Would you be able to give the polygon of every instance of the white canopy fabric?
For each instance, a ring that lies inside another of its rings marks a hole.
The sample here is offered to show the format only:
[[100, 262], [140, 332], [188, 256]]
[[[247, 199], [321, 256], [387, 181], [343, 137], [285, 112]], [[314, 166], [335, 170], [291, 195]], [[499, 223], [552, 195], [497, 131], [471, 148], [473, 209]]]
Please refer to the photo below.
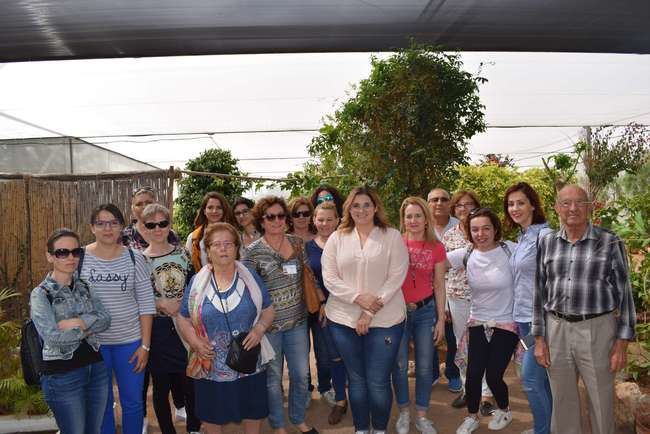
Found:
[[[207, 56], [10, 63], [0, 65], [0, 138], [73, 136], [161, 167], [180, 166], [206, 148], [217, 145], [230, 149], [242, 162], [243, 169], [259, 175], [278, 176], [298, 168], [305, 161], [307, 144], [322, 124], [322, 119], [346, 99], [352, 84], [367, 76], [370, 70], [369, 53], [329, 53], [325, 54], [298, 54]], [[477, 72], [483, 62], [481, 74], [489, 80], [481, 89], [481, 98], [486, 107], [486, 119], [491, 128], [471, 141], [471, 157], [476, 160], [486, 153], [509, 153], [522, 167], [540, 165], [540, 157], [557, 150], [569, 150], [582, 125], [623, 124], [633, 121], [650, 125], [650, 55], [551, 53], [462, 53], [467, 71]], [[157, 135], [153, 137], [123, 137], [138, 135]], [[218, 133], [211, 136], [194, 133]]]

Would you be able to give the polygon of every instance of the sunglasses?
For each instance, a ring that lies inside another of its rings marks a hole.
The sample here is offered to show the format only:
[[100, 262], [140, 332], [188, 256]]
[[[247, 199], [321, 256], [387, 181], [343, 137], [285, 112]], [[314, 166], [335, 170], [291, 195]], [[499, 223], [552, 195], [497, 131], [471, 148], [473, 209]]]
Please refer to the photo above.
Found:
[[473, 217], [480, 213], [491, 212], [491, 209], [489, 208], [484, 207], [482, 208], [475, 208], [470, 211], [468, 216], [471, 217]]
[[63, 259], [67, 258], [70, 254], [75, 258], [79, 258], [84, 250], [80, 247], [78, 247], [73, 249], [69, 249], [63, 248], [57, 249], [50, 253], [58, 259]]
[[150, 222], [144, 223], [145, 228], [152, 230], [156, 228], [156, 226], [160, 227], [161, 229], [169, 226], [169, 221], [167, 220], [161, 220], [163, 221], [155, 222]]
[[326, 194], [328, 195], [321, 196], [317, 198], [317, 204], [320, 204], [324, 202], [330, 201], [334, 201], [334, 197], [330, 194]]
[[306, 218], [311, 216], [311, 211], [296, 211], [292, 213], [292, 217], [295, 218]]
[[144, 187], [139, 187], [134, 189], [132, 192], [132, 196], [135, 196], [142, 193], [152, 193], [153, 195], [154, 191], [153, 188], [149, 186], [142, 186]]
[[286, 219], [286, 215], [282, 213], [278, 214], [266, 214], [264, 215], [264, 219], [270, 222], [277, 220], [278, 220], [282, 221]]

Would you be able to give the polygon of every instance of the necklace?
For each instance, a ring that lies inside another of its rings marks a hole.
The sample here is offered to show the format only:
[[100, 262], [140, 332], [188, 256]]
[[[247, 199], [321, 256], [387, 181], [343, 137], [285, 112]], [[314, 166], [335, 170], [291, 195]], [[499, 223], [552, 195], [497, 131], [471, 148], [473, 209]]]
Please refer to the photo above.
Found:
[[411, 253], [411, 247], [408, 245], [410, 241], [411, 243], [415, 241], [416, 240], [409, 240], [407, 236], [407, 250], [409, 258], [409, 274], [410, 274], [414, 290], [416, 286], [416, 274], [415, 263]]

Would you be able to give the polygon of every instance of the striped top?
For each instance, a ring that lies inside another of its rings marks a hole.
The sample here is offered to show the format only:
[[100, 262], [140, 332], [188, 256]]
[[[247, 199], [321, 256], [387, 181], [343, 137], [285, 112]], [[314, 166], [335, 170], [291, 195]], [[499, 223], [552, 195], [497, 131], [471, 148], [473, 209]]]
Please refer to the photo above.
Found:
[[100, 344], [123, 344], [133, 342], [141, 338], [141, 331], [139, 319], [139, 315], [156, 314], [150, 270], [142, 254], [138, 251], [134, 251], [135, 265], [126, 247], [120, 256], [111, 260], [100, 259], [86, 250], [80, 276], [89, 283], [94, 293], [100, 300], [111, 316], [111, 326], [105, 331], [97, 334]]
[[[290, 258], [286, 260], [266, 243], [262, 237], [248, 246], [246, 256], [241, 262], [256, 271], [262, 278], [268, 289], [274, 307], [275, 315], [270, 331], [283, 331], [288, 330], [305, 321], [307, 317], [305, 304], [303, 300], [303, 286], [302, 282], [303, 266], [303, 252], [295, 252]], [[297, 245], [302, 245], [302, 240], [295, 236], [287, 234], [287, 237], [295, 249]]]

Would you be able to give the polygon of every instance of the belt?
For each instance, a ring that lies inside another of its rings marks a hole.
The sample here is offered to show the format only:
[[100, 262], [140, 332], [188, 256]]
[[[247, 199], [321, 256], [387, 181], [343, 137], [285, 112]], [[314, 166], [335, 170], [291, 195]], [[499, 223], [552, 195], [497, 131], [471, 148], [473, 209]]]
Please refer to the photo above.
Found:
[[430, 296], [425, 298], [419, 301], [415, 302], [408, 303], [406, 304], [408, 312], [414, 311], [424, 306], [430, 302], [434, 297], [433, 295]]
[[582, 314], [578, 315], [574, 314], [566, 314], [554, 311], [550, 311], [548, 312], [560, 319], [562, 319], [568, 322], [578, 322], [588, 320], [602, 316], [611, 313], [612, 311], [605, 312], [601, 313], [591, 314]]

